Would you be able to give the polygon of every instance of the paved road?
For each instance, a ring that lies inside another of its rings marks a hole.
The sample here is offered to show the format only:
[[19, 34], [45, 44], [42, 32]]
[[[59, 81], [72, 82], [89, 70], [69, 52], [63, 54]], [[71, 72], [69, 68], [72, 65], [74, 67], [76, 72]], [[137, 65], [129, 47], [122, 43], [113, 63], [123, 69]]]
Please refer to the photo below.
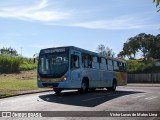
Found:
[[[0, 99], [0, 111], [84, 111], [82, 112], [78, 112], [75, 114], [82, 114], [82, 116], [87, 113], [87, 111], [104, 111], [108, 112], [115, 111], [135, 111], [133, 112], [140, 111], [160, 111], [160, 87], [142, 87], [125, 86], [121, 87], [118, 87], [116, 92], [109, 92], [105, 90], [96, 90], [95, 92], [91, 92], [84, 94], [80, 94], [76, 91], [73, 90], [69, 91], [63, 91], [61, 95], [57, 95], [53, 92], [49, 92], [33, 94]], [[100, 117], [96, 118], [94, 117], [95, 120], [96, 119], [102, 119], [119, 120], [128, 119], [132, 120], [136, 119], [140, 120], [144, 120], [144, 118], [144, 117], [112, 117], [106, 117], [108, 118]], [[146, 117], [145, 119], [152, 120], [159, 120], [160, 118], [156, 117]], [[74, 117], [64, 117], [62, 118], [56, 117], [56, 119], [74, 119], [76, 118]], [[81, 120], [81, 119], [87, 119], [85, 118], [83, 116], [82, 118], [78, 117], [77, 119]], [[93, 117], [92, 117], [86, 118], [91, 120], [93, 119]], [[92, 116], [96, 116], [95, 113], [90, 113], [94, 115]]]

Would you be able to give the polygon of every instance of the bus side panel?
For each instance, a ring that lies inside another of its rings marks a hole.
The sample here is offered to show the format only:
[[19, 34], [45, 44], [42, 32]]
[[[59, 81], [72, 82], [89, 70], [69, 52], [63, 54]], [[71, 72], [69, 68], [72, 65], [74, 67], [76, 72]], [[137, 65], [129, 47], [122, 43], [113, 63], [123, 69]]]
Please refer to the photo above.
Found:
[[107, 82], [106, 86], [104, 87], [111, 87], [112, 85], [112, 84], [114, 77], [113, 71], [106, 71], [104, 75], [105, 79]]
[[82, 74], [83, 77], [88, 77], [89, 81], [89, 88], [94, 88], [98, 87], [98, 81], [100, 80], [99, 71], [100, 70], [94, 69], [89, 69], [85, 68], [87, 69], [83, 69]]
[[115, 77], [117, 81], [117, 85], [122, 86], [126, 85], [127, 83], [127, 74], [123, 72], [115, 72], [114, 75], [115, 73]]
[[113, 82], [113, 80], [115, 77], [115, 75], [113, 71], [107, 71], [95, 69], [84, 69], [82, 73], [83, 76], [88, 77], [89, 81], [89, 88], [93, 88], [104, 87], [111, 87]]

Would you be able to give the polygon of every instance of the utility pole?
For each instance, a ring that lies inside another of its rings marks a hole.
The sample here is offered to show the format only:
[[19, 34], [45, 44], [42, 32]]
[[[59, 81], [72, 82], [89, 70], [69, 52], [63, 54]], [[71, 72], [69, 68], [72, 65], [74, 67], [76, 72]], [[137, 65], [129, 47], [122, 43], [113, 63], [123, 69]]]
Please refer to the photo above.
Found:
[[21, 47], [21, 56], [22, 58], [22, 53], [23, 47]]

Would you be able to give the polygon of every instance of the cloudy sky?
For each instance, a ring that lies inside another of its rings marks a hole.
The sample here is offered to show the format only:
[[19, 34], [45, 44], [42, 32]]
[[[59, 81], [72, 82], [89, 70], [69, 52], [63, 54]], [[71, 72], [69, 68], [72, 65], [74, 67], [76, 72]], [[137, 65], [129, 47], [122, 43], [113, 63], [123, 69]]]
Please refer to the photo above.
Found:
[[57, 46], [65, 46], [70, 45], [75, 46], [86, 49], [92, 51], [96, 51], [98, 45], [103, 44], [111, 48], [117, 54], [122, 50], [123, 44], [127, 39], [136, 35], [143, 32], [155, 35], [160, 34], [160, 12], [156, 13], [157, 9], [155, 3], [152, 3], [152, 0], [0, 0], [0, 48], [5, 47], [12, 47], [16, 49], [20, 54], [22, 49], [22, 55], [26, 57], [33, 57], [33, 54], [38, 53], [40, 49], [48, 47]]

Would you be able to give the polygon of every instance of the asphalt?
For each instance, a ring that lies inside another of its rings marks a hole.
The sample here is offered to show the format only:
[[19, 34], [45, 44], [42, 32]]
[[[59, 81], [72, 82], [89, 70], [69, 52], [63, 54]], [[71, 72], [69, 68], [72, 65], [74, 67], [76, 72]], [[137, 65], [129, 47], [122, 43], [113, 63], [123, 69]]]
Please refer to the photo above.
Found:
[[[53, 91], [52, 89], [41, 89], [37, 90], [32, 90], [26, 91], [22, 93], [17, 94], [8, 96], [0, 96], [0, 99], [5, 98], [17, 96], [29, 94], [39, 93]], [[136, 87], [160, 87], [160, 83], [155, 84], [149, 83], [144, 83], [146, 84], [142, 83], [130, 83], [125, 86]]]
[[[123, 114], [123, 111], [130, 112], [136, 114], [145, 111], [150, 113], [154, 111], [158, 114], [160, 110], [160, 95], [159, 90], [160, 92], [160, 87], [141, 87], [122, 86], [118, 87], [117, 86], [117, 91], [113, 92], [99, 89], [94, 92], [89, 92], [85, 94], [80, 94], [76, 91], [65, 91], [60, 95], [55, 95], [53, 91], [49, 92], [26, 95], [14, 97], [12, 97], [5, 99], [1, 99], [0, 102], [0, 107], [1, 111], [8, 111], [13, 112], [17, 111], [21, 112], [26, 111], [31, 112], [36, 111], [39, 113], [43, 112], [47, 111], [51, 111], [51, 115], [54, 117], [49, 117], [47, 114], [47, 119], [55, 119], [56, 116], [60, 118], [59, 120], [75, 120], [73, 119], [80, 120], [86, 119], [89, 120], [98, 120], [96, 119], [105, 120], [140, 120], [159, 120], [159, 118], [157, 117], [97, 117], [94, 115], [100, 115], [102, 114], [98, 112], [105, 111], [111, 113], [116, 113], [116, 111], [122, 112]], [[89, 112], [94, 112], [94, 111], [98, 113], [91, 113], [89, 118], [86, 117], [84, 118], [83, 114], [89, 115]], [[18, 118], [15, 113], [15, 118], [10, 118], [13, 119], [19, 119], [17, 120], [24, 119], [22, 118]], [[36, 118], [40, 120], [44, 118]], [[52, 113], [53, 110], [56, 113]], [[42, 113], [42, 115], [46, 116]], [[8, 119], [6, 118], [6, 120], [10, 120]], [[29, 119], [33, 119], [35, 118], [31, 118]]]

